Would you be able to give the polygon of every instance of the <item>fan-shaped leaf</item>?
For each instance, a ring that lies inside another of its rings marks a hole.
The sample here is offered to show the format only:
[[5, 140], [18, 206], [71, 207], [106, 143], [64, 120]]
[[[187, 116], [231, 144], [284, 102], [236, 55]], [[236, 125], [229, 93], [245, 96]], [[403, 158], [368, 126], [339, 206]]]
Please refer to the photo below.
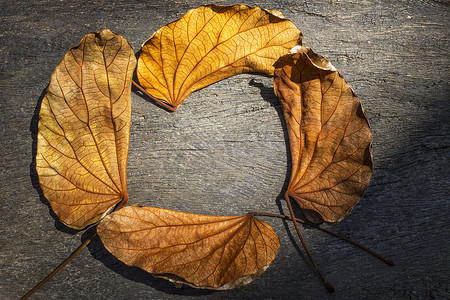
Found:
[[273, 64], [282, 55], [287, 54], [292, 47], [301, 43], [302, 33], [291, 21], [283, 18], [281, 13], [276, 11], [267, 11], [256, 7], [252, 8], [244, 5], [225, 6], [209, 5], [190, 10], [181, 18], [161, 28], [143, 45], [141, 54], [138, 61], [137, 73], [140, 84], [152, 95], [170, 104], [175, 109], [192, 92], [230, 76], [246, 72], [261, 72], [273, 76]]
[[58, 217], [69, 227], [80, 229], [95, 222], [122, 200], [125, 204], [128, 199], [126, 188], [126, 170], [129, 140], [130, 118], [131, 81], [136, 62], [133, 50], [125, 38], [108, 30], [86, 35], [77, 47], [70, 50], [56, 67], [42, 102], [39, 118], [36, 166], [40, 184], [44, 194]]
[[359, 101], [350, 87], [333, 66], [324, 58], [306, 47], [298, 46], [294, 48], [298, 53], [285, 56], [277, 60], [274, 81], [275, 94], [279, 97], [288, 127], [292, 160], [292, 172], [287, 194], [295, 199], [308, 217], [317, 220], [308, 210], [317, 211], [325, 221], [332, 222], [339, 221], [349, 213], [367, 187], [372, 173], [372, 156], [370, 128]]
[[115, 256], [128, 265], [139, 267], [158, 276], [177, 282], [185, 283], [195, 287], [217, 289], [228, 289], [251, 282], [265, 270], [273, 260], [279, 248], [279, 238], [269, 225], [255, 218], [250, 214], [234, 217], [201, 215], [150, 207], [127, 206], [109, 215], [100, 222], [97, 228], [99, 236], [107, 249]]

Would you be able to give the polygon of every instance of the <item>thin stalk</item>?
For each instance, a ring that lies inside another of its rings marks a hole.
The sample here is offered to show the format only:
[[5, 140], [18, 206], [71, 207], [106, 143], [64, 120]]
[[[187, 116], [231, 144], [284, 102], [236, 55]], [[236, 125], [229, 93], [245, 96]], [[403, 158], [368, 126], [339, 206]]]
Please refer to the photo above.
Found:
[[153, 100], [165, 108], [172, 112], [176, 110], [176, 108], [169, 104], [153, 96], [144, 89], [144, 88], [134, 81], [132, 81], [133, 85], [137, 88], [143, 93]]
[[[309, 225], [338, 238], [344, 240], [361, 249], [366, 251], [384, 262], [390, 266], [394, 266], [395, 264], [393, 261], [372, 250], [357, 242], [343, 235], [339, 234], [315, 224], [296, 217], [296, 221], [304, 224]], [[274, 217], [291, 220], [293, 219], [289, 216], [279, 214], [275, 214], [262, 212], [251, 212], [252, 215], [259, 216], [265, 216]]]
[[89, 238], [80, 246], [66, 259], [46, 277], [25, 295], [20, 299], [23, 300], [28, 298], [35, 292], [40, 288], [56, 274], [66, 265], [82, 250], [93, 240], [97, 234], [96, 232]]
[[334, 288], [328, 281], [322, 273], [308, 248], [299, 228], [293, 211], [292, 205], [291, 205], [288, 192], [286, 192], [285, 195], [285, 199], [287, 202], [291, 217], [292, 221], [293, 219], [294, 226], [296, 230], [302, 244], [311, 262], [319, 275], [323, 281], [325, 286], [330, 294], [334, 292]]

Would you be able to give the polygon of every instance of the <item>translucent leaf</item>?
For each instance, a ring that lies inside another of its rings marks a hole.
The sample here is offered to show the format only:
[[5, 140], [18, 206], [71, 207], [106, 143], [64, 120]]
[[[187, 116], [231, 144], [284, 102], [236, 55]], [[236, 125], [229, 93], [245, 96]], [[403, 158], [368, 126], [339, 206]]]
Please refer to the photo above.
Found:
[[366, 189], [372, 173], [372, 163], [371, 132], [360, 102], [350, 87], [330, 62], [307, 47], [297, 46], [291, 52], [298, 52], [283, 57], [277, 60], [274, 81], [275, 92], [281, 103], [289, 134], [292, 163], [292, 171], [287, 195], [295, 199], [307, 216], [317, 223], [317, 218], [309, 210], [318, 212], [325, 221], [334, 222], [341, 220], [349, 213]]
[[247, 72], [261, 72], [273, 76], [273, 65], [280, 56], [288, 53], [289, 49], [296, 45], [301, 44], [302, 35], [300, 30], [290, 21], [283, 18], [281, 13], [276, 11], [267, 11], [257, 7], [253, 8], [243, 5], [226, 6], [209, 5], [190, 10], [181, 18], [159, 29], [142, 47], [142, 52], [138, 61], [137, 73], [140, 84], [153, 96], [166, 102], [175, 109], [192, 92], [230, 76]]
[[70, 50], [56, 67], [42, 102], [39, 118], [36, 166], [40, 184], [43, 192], [55, 213], [66, 226], [79, 229], [94, 223], [120, 202], [125, 203], [128, 199], [126, 187], [126, 171], [129, 141], [130, 119], [131, 80], [136, 63], [135, 55], [129, 43], [123, 37], [108, 30], [86, 35], [76, 47]]

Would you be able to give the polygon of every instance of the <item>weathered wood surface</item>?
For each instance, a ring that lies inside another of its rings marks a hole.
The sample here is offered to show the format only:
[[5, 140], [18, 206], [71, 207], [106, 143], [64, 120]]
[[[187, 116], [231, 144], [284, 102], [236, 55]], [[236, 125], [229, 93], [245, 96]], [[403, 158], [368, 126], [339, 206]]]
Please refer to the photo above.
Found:
[[[393, 259], [398, 266], [389, 267], [355, 247], [309, 228], [303, 228], [304, 236], [323, 271], [336, 288], [334, 295], [328, 295], [299, 244], [292, 225], [276, 219], [266, 219], [280, 236], [281, 248], [272, 266], [256, 282], [230, 291], [218, 292], [175, 287], [170, 283], [124, 265], [107, 253], [98, 239], [36, 294], [34, 299], [180, 299], [253, 298], [268, 299], [449, 299], [450, 250], [449, 217], [449, 129], [449, 33], [450, 10], [448, 1], [383, 1], [379, 0], [279, 1], [261, 0], [246, 3], [281, 11], [303, 31], [305, 44], [329, 59], [355, 89], [366, 111], [373, 131], [375, 172], [366, 194], [348, 217], [340, 223], [328, 227], [353, 238]], [[125, 36], [137, 51], [141, 43], [160, 27], [184, 14], [188, 9], [201, 5], [201, 1], [101, 1], [3, 1], [0, 5], [0, 86], [1, 90], [0, 199], [0, 299], [15, 299], [24, 294], [71, 253], [87, 235], [69, 230], [56, 221], [39, 190], [33, 163], [39, 103], [53, 70], [68, 49], [76, 45], [85, 33], [109, 28]], [[128, 173], [129, 202], [208, 214], [238, 215], [248, 211], [286, 212], [286, 205], [279, 198], [285, 188], [289, 166], [286, 142], [286, 132], [277, 100], [273, 94], [272, 79], [254, 75], [241, 75], [223, 81], [192, 94], [175, 113], [168, 113], [137, 93], [132, 95], [132, 123]]]

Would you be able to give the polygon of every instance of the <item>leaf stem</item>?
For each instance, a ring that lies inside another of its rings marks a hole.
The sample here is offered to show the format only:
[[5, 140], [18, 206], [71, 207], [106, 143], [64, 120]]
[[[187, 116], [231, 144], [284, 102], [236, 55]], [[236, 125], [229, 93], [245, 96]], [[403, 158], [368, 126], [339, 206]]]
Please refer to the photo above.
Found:
[[[304, 224], [309, 225], [338, 238], [346, 241], [353, 245], [358, 247], [366, 251], [384, 262], [390, 266], [395, 266], [395, 263], [391, 260], [374, 251], [355, 241], [343, 235], [334, 232], [330, 230], [305, 220], [296, 217], [296, 221]], [[275, 214], [262, 212], [251, 212], [252, 215], [257, 216], [265, 216], [274, 217], [291, 220], [293, 219], [289, 216], [279, 214]]]
[[46, 277], [25, 295], [20, 299], [22, 300], [26, 299], [29, 297], [40, 288], [56, 274], [66, 265], [82, 250], [96, 237], [97, 233], [95, 231], [94, 234], [90, 237], [84, 242], [67, 258], [56, 268]]
[[144, 89], [144, 88], [134, 81], [132, 81], [133, 85], [140, 90], [140, 91], [159, 104], [170, 111], [173, 112], [177, 109], [176, 108], [171, 105], [153, 96]]
[[298, 226], [292, 206], [290, 200], [288, 192], [286, 192], [285, 195], [285, 199], [288, 205], [288, 206], [293, 223], [302, 244], [310, 260], [320, 277], [322, 278], [323, 282], [329, 293], [333, 293], [334, 292], [334, 288], [328, 281], [322, 273], [307, 246]]

